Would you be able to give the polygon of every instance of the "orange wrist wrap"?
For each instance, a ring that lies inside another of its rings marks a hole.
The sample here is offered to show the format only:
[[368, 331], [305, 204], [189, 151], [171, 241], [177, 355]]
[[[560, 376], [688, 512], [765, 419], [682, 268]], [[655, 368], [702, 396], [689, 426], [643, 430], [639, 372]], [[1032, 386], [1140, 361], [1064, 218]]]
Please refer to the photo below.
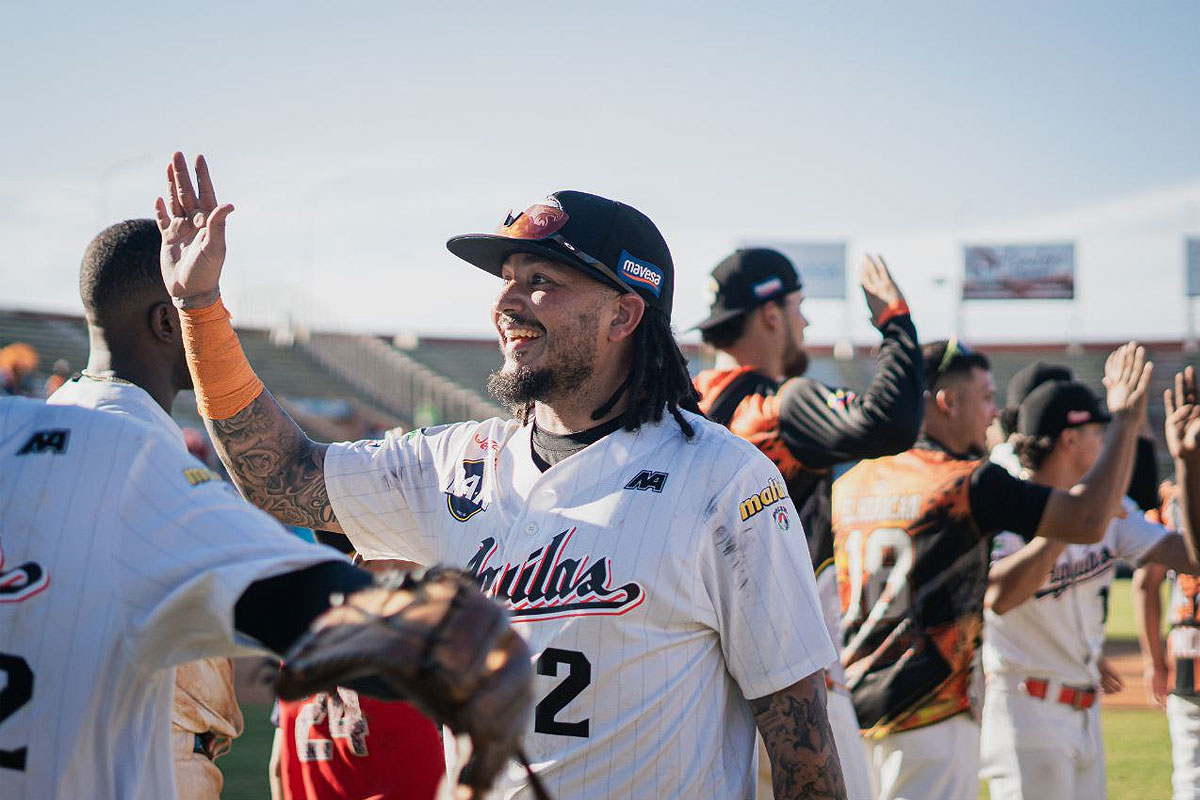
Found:
[[183, 309], [179, 311], [182, 338], [185, 344], [187, 362], [193, 381], [198, 410], [203, 417], [216, 420], [230, 418], [251, 404], [263, 391], [264, 385], [252, 370], [230, 322], [231, 317], [220, 298], [213, 304], [201, 309]]
[[890, 321], [899, 316], [911, 314], [905, 300], [898, 300], [890, 303], [882, 310], [877, 321], [875, 323], [876, 327], [881, 328]]

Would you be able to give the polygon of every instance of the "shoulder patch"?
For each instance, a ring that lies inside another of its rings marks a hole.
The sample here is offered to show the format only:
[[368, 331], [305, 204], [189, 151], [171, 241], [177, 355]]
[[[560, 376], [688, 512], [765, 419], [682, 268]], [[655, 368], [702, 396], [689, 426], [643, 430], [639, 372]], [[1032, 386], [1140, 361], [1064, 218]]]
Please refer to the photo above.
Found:
[[199, 467], [183, 469], [183, 476], [192, 487], [214, 481], [222, 481], [222, 477], [210, 469]]
[[[787, 497], [788, 493], [782, 481], [770, 478], [766, 487], [748, 497], [741, 500], [738, 505], [740, 518], [743, 522], [760, 513], [765, 509]], [[776, 522], [782, 527], [782, 523], [777, 518]]]

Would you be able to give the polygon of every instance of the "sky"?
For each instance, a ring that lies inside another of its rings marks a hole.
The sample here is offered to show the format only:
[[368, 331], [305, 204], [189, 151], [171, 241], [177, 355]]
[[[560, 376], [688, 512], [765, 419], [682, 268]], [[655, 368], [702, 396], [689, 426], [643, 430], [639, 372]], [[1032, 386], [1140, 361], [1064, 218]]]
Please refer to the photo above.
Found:
[[[847, 241], [852, 268], [864, 250], [881, 251], [907, 294], [925, 339], [959, 331], [982, 342], [1184, 336], [1183, 238], [1200, 234], [1200, 49], [1194, 45], [1200, 10], [1195, 2], [813, 3], [614, 2], [601, 4], [393, 3], [207, 3], [188, 8], [159, 4], [7, 4], [0, 12], [0, 69], [8, 78], [0, 111], [0, 307], [79, 311], [75, 277], [86, 242], [107, 223], [150, 214], [172, 150], [207, 154], [220, 199], [234, 202], [223, 290], [238, 322], [273, 325], [288, 317], [311, 327], [368, 332], [487, 335], [495, 279], [449, 256], [443, 242], [456, 233], [492, 230], [509, 208], [523, 208], [556, 189], [577, 188], [626, 201], [655, 220], [672, 248], [677, 275], [675, 325], [681, 332], [705, 315], [705, 275], [736, 244], [757, 239]], [[956, 303], [962, 242], [1076, 242], [1077, 301]], [[813, 341], [872, 338], [860, 294], [848, 301], [808, 301]]]

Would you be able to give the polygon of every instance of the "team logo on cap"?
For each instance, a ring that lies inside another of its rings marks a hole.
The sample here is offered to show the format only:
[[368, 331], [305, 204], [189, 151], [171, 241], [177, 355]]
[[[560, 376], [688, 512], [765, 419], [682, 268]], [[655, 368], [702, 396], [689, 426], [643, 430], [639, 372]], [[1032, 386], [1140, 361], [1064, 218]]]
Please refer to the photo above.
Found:
[[1091, 420], [1092, 416], [1090, 412], [1086, 410], [1072, 410], [1067, 413], [1066, 417], [1068, 425], [1077, 425], [1089, 422]]
[[623, 250], [620, 255], [619, 274], [624, 281], [635, 287], [641, 287], [650, 291], [656, 297], [660, 296], [664, 275], [663, 271], [649, 262], [638, 259]]
[[760, 299], [766, 299], [783, 289], [783, 283], [781, 278], [775, 276], [754, 285], [753, 290], [754, 294]]

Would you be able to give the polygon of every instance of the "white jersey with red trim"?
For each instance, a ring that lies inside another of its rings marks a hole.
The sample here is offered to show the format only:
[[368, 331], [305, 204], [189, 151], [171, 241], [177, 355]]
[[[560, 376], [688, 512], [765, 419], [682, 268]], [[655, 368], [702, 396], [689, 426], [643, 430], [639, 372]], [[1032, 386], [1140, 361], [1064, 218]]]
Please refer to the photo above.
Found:
[[248, 504], [227, 484], [159, 432], [122, 416], [16, 398], [0, 398], [0, 725], [0, 796], [7, 800], [153, 800], [174, 795], [169, 734], [175, 665], [196, 658], [244, 653], [254, 644], [233, 631], [233, 606], [252, 582], [332, 559], [329, 550], [304, 543]]
[[[1098, 668], [1108, 610], [1108, 596], [1118, 558], [1135, 564], [1169, 532], [1162, 526], [1146, 520], [1132, 499], [1122, 498], [1127, 517], [1110, 521], [1102, 540], [1092, 545], [1072, 544], [1065, 547], [1040, 588], [1027, 601], [1001, 615], [985, 610], [982, 661], [985, 672], [1039, 677], [1073, 685], [1097, 684]], [[1004, 532], [994, 539], [992, 562], [1017, 552], [1026, 542], [1017, 534]]]
[[[403, 558], [462, 566], [479, 578], [487, 592], [511, 608], [513, 621], [535, 654], [535, 714], [524, 748], [555, 797], [578, 799], [667, 797], [753, 797], [756, 727], [747, 701], [785, 688], [828, 664], [836, 656], [821, 614], [804, 534], [778, 471], [754, 446], [696, 415], [685, 414], [697, 435], [688, 441], [673, 420], [611, 434], [542, 472], [532, 457], [531, 427], [497, 419], [418, 431], [383, 441], [332, 445], [325, 459], [325, 478], [333, 511], [358, 551], [368, 558]], [[528, 797], [518, 770], [501, 779], [493, 797]]]

